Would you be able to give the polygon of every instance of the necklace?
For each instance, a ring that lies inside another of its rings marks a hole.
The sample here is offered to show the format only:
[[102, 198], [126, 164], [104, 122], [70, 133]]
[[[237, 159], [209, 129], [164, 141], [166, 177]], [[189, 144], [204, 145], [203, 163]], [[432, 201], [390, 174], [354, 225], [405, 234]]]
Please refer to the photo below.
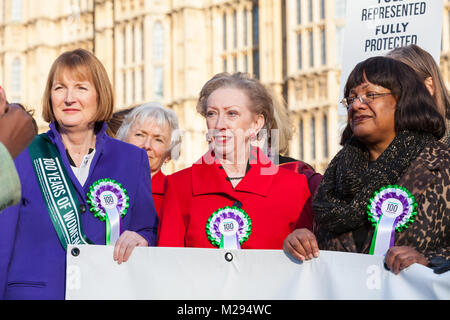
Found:
[[239, 177], [228, 177], [229, 180], [237, 180], [242, 179], [246, 176], [243, 176]]

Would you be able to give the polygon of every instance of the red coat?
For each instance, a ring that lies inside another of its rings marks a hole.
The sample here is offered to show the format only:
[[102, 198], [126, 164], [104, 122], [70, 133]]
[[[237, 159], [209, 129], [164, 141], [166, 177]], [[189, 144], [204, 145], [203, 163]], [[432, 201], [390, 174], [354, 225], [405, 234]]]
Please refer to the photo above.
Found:
[[160, 216], [159, 212], [161, 211], [161, 207], [164, 197], [164, 190], [166, 186], [166, 180], [167, 178], [161, 170], [159, 170], [152, 178], [152, 189], [153, 201], [155, 204], [156, 213]]
[[[219, 162], [214, 160], [210, 152], [205, 155], [191, 167], [173, 174], [167, 177], [167, 187], [161, 213], [158, 237], [158, 246], [179, 247], [195, 247], [210, 248], [214, 247], [207, 238], [206, 229], [207, 220], [216, 210], [228, 206], [232, 206], [237, 200], [242, 204], [242, 208], [250, 217], [252, 224], [252, 231], [248, 240], [241, 245], [242, 249], [282, 249], [284, 239], [296, 228], [302, 208], [310, 195], [306, 178], [305, 176], [276, 166], [260, 152], [257, 160], [250, 162], [251, 168], [237, 186], [233, 188]], [[277, 173], [269, 175], [265, 174], [270, 168]]]
[[151, 179], [151, 185], [153, 198], [156, 211], [159, 217], [160, 213], [160, 209], [164, 198], [164, 192], [166, 181], [166, 177], [162, 172], [160, 169]]
[[[314, 216], [312, 208], [312, 201], [318, 188], [322, 178], [322, 175], [316, 172], [307, 164], [301, 161], [296, 160], [292, 158], [293, 161], [282, 163], [280, 163], [280, 166], [286, 169], [305, 175], [308, 181], [309, 189], [311, 196], [307, 201], [304, 207], [298, 224], [298, 228], [307, 228], [311, 231], [313, 231], [314, 220]], [[290, 159], [289, 157], [285, 159]]]

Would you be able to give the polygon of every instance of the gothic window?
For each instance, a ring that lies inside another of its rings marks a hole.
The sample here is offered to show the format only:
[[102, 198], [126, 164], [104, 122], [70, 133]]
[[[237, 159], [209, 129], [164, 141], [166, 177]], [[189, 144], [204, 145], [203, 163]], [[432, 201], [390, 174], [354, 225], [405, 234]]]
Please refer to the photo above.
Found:
[[22, 71], [22, 67], [20, 58], [15, 58], [12, 64], [12, 89], [14, 93], [20, 93], [21, 91], [21, 86], [22, 82], [21, 80], [22, 76], [21, 75]]
[[254, 49], [253, 50], [253, 73], [257, 79], [260, 75], [260, 71], [259, 69], [260, 65], [259, 58], [259, 9], [257, 5], [254, 5], [252, 9], [252, 35]]
[[153, 70], [153, 90], [154, 98], [158, 100], [163, 98], [164, 94], [164, 81], [163, 68], [161, 67], [155, 67]]
[[325, 18], [325, 0], [321, 0], [320, 3], [320, 15], [322, 20], [326, 19]]
[[298, 69], [302, 69], [303, 67], [302, 50], [302, 36], [303, 35], [299, 34], [297, 36], [297, 63]]
[[227, 72], [227, 57], [224, 57], [223, 60], [223, 71], [226, 72]]
[[311, 119], [310, 129], [311, 135], [310, 134], [311, 142], [311, 157], [314, 161], [316, 158], [316, 145], [315, 147], [316, 140], [315, 123], [315, 119], [313, 116]]
[[22, 1], [20, 0], [14, 0], [12, 1], [11, 14], [11, 20], [16, 21], [21, 21], [22, 19]]
[[233, 12], [233, 48], [236, 49], [237, 47], [237, 13], [235, 9]]
[[314, 39], [313, 32], [312, 29], [309, 33], [309, 65], [310, 67], [314, 67]]
[[244, 72], [247, 73], [248, 73], [248, 56], [246, 55], [244, 55]]
[[313, 20], [313, 0], [309, 0], [309, 9], [308, 14], [309, 18], [309, 22], [312, 22]]
[[127, 61], [127, 41], [126, 28], [124, 25], [122, 32], [122, 38], [123, 46], [122, 50], [123, 56], [123, 64], [126, 65]]
[[153, 59], [156, 61], [163, 61], [164, 49], [164, 30], [162, 25], [160, 22], [156, 22], [153, 28]]
[[225, 12], [223, 15], [223, 50], [226, 51], [227, 49], [227, 17]]
[[145, 74], [144, 67], [142, 67], [142, 69], [140, 71], [140, 75], [141, 91], [141, 100], [144, 101], [145, 99]]
[[337, 18], [345, 18], [346, 12], [346, 0], [335, 0], [335, 14]]
[[321, 29], [321, 61], [322, 65], [326, 65], [327, 64], [326, 53], [326, 34], [325, 29]]
[[243, 20], [244, 18], [243, 25], [243, 30], [244, 42], [244, 46], [247, 46], [248, 44], [248, 12], [247, 8], [245, 8], [243, 14]]
[[304, 159], [304, 126], [303, 121], [304, 120], [300, 119], [299, 128], [299, 156], [300, 160]]
[[140, 25], [140, 35], [141, 53], [141, 61], [143, 62], [145, 59], [145, 33], [144, 24], [143, 21]]
[[323, 120], [323, 154], [325, 158], [328, 158], [329, 154], [328, 145], [328, 122], [327, 115], [324, 115]]
[[136, 27], [134, 24], [131, 28], [132, 34], [131, 33], [132, 47], [132, 52], [131, 57], [132, 63], [135, 63], [136, 59]]
[[153, 80], [152, 78], [153, 86], [153, 95], [156, 100], [162, 99], [164, 95], [164, 30], [162, 24], [158, 22], [154, 24], [153, 33]]

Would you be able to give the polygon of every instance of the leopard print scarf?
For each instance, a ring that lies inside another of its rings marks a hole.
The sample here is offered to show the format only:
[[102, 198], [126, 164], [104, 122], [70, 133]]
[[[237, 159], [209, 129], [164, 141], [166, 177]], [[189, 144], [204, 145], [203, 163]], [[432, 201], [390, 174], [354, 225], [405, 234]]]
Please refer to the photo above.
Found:
[[446, 132], [443, 137], [442, 137], [440, 141], [449, 146], [450, 146], [450, 119], [446, 118], [445, 120], [446, 122]]
[[426, 144], [434, 138], [429, 134], [406, 131], [399, 132], [392, 142], [376, 161], [369, 166], [369, 153], [366, 147], [353, 136], [331, 162], [324, 175], [313, 203], [313, 208], [318, 229], [326, 229], [334, 233], [340, 234], [355, 230], [367, 224], [368, 220], [366, 212], [366, 207], [374, 192], [386, 185], [395, 184], [404, 173], [411, 163], [420, 153]]

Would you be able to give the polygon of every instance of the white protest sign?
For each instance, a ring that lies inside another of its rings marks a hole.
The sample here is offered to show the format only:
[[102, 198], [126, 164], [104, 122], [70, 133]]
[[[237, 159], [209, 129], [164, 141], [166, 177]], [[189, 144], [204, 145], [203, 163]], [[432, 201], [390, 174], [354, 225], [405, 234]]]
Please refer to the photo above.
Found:
[[[347, 79], [356, 64], [370, 57], [383, 55], [395, 48], [415, 44], [430, 53], [439, 65], [440, 58], [443, 6], [443, 0], [347, 0], [346, 26], [344, 32], [344, 47], [340, 85], [340, 101], [343, 97], [343, 90]], [[346, 116], [346, 109], [339, 105], [338, 116]]]
[[321, 251], [320, 257], [302, 263], [290, 257], [282, 250], [235, 250], [188, 248], [136, 247], [129, 260], [119, 265], [113, 259], [113, 246], [82, 245], [75, 256], [71, 254], [73, 246], [67, 249], [66, 299], [71, 300], [135, 299], [208, 300], [257, 300], [328, 299], [450, 299], [450, 272], [438, 275], [431, 269], [418, 264], [413, 264], [398, 275], [384, 269], [384, 257], [362, 254], [326, 251]]

